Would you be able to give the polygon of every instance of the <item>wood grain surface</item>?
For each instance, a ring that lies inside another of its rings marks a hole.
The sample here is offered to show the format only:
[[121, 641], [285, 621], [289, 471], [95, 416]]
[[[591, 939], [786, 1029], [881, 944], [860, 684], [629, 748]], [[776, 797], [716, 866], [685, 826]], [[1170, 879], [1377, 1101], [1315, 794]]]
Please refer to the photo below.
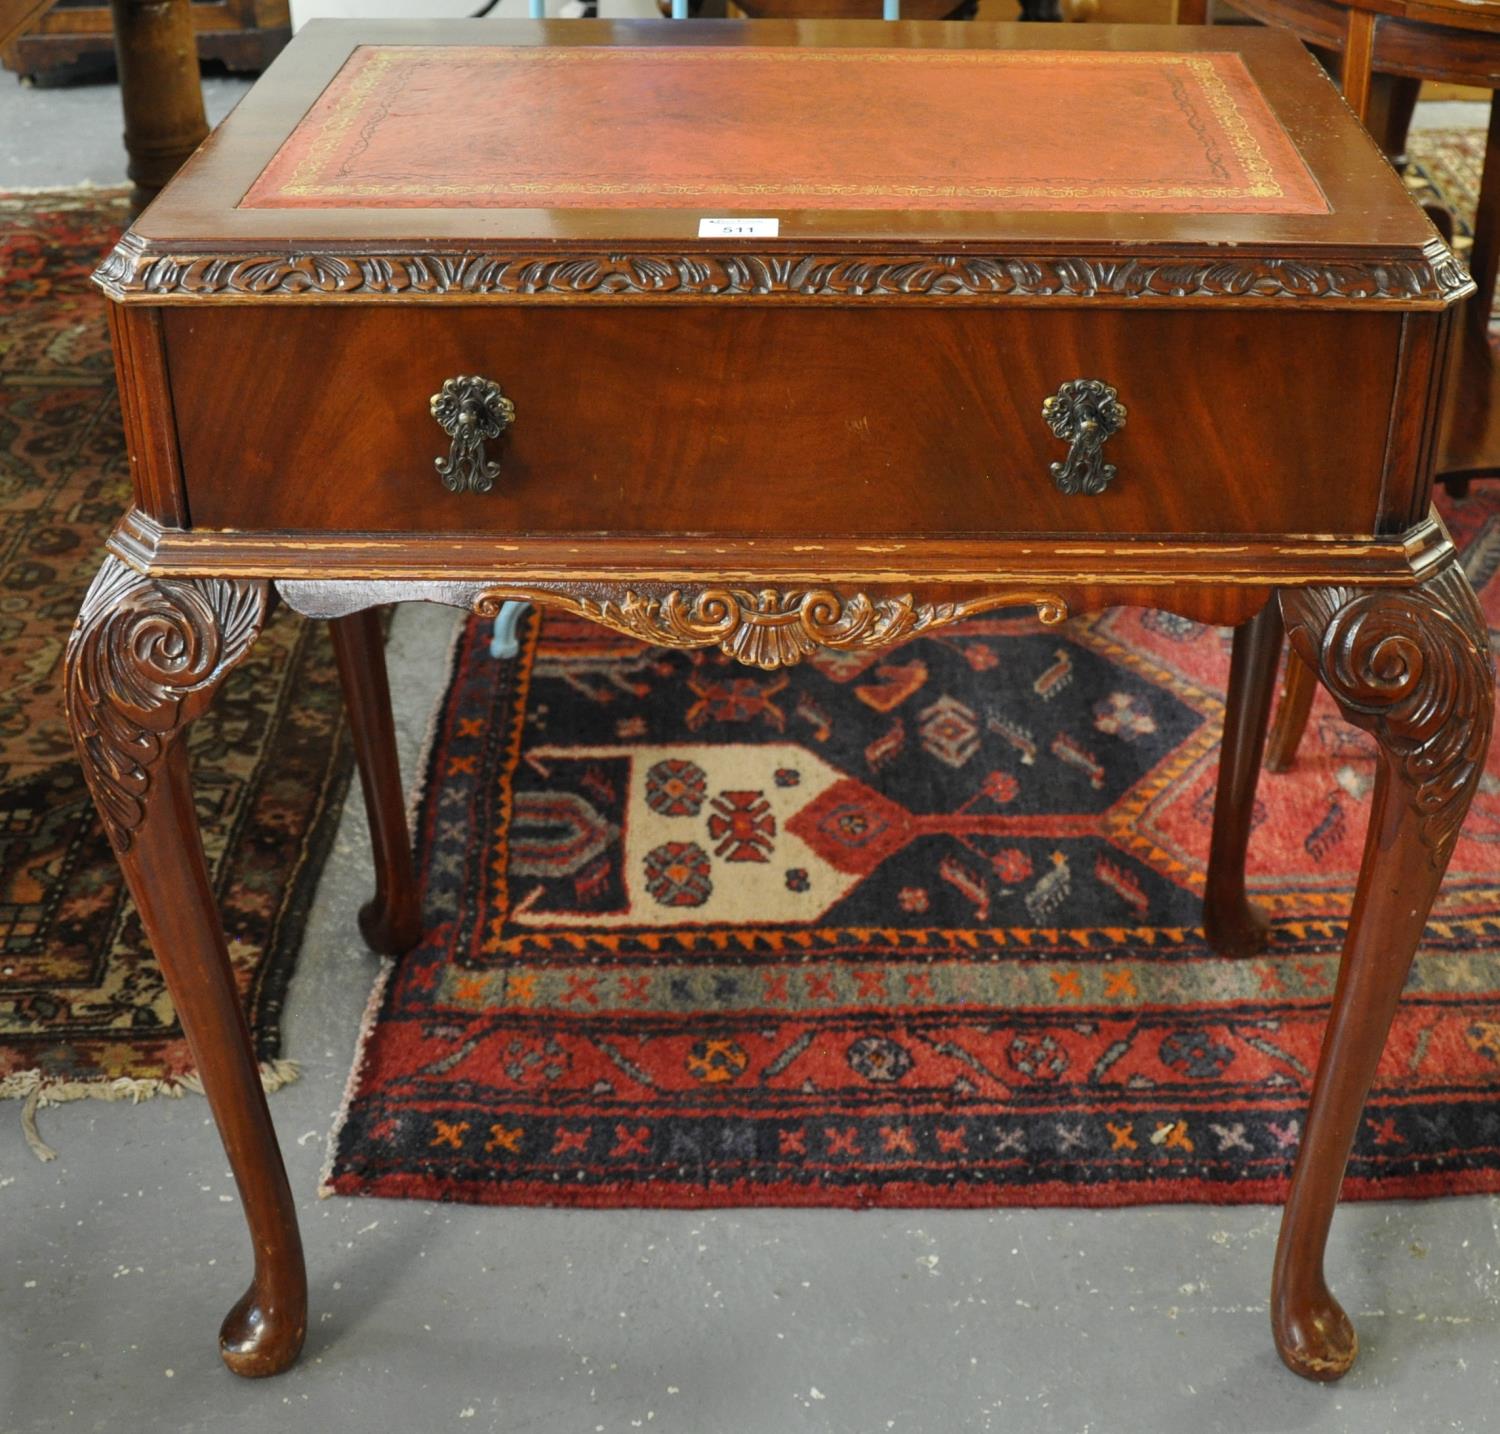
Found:
[[[980, 210], [792, 208], [777, 211], [781, 240], [946, 251], [977, 245], [998, 252], [1048, 247], [1058, 253], [1116, 250], [1121, 246], [1162, 246], [1162, 253], [1210, 252], [1227, 260], [1223, 247], [1282, 258], [1380, 253], [1388, 260], [1417, 256], [1435, 233], [1415, 207], [1314, 61], [1289, 35], [1266, 31], [1207, 32], [1183, 27], [837, 22], [502, 21], [485, 26], [486, 41], [505, 46], [758, 48], [791, 46], [969, 54], [996, 49], [1070, 59], [1134, 53], [1237, 56], [1330, 206], [1322, 213], [1268, 214], [1026, 212], [1004, 207]], [[681, 208], [424, 208], [419, 212], [373, 203], [351, 208], [274, 210], [241, 207], [243, 198], [355, 49], [362, 46], [473, 47], [474, 30], [450, 22], [314, 22], [304, 29], [136, 228], [152, 254], [257, 247], [266, 255], [355, 246], [373, 241], [439, 250], [502, 240], [528, 240], [561, 250], [582, 245], [628, 250], [664, 240], [696, 239], [699, 213]], [[669, 143], [665, 117], [639, 135], [641, 144]], [[943, 136], [957, 155], [979, 142], [966, 130]]]
[[[849, 310], [666, 308], [610, 314], [599, 309], [375, 308], [173, 308], [164, 315], [175, 411], [216, 417], [183, 427], [182, 455], [193, 523], [213, 528], [528, 533], [727, 533], [805, 538], [817, 534], [1191, 533], [1374, 532], [1387, 432], [1367, 416], [1391, 409], [1401, 317], [1391, 314]], [[433, 468], [449, 443], [427, 408], [445, 378], [471, 373], [495, 380], [516, 406], [514, 425], [491, 446], [501, 469], [492, 492], [449, 493]], [[1118, 390], [1129, 420], [1106, 448], [1120, 474], [1101, 495], [1059, 493], [1049, 469], [1069, 452], [1042, 418], [1042, 401], [1076, 378], [1100, 378]], [[1282, 381], [1289, 351], [1340, 376], [1342, 401]]]

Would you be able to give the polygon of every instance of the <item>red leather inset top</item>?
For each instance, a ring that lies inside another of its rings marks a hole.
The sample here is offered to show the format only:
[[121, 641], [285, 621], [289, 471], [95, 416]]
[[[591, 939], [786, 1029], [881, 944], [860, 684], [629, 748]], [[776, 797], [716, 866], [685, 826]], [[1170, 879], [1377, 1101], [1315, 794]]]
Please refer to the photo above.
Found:
[[773, 214], [796, 209], [1111, 211], [1125, 213], [1324, 213], [1328, 209], [1317, 185], [1240, 58], [1231, 53], [682, 46], [454, 47], [360, 47], [351, 57], [241, 201], [241, 208], [380, 206], [402, 208], [672, 208]]

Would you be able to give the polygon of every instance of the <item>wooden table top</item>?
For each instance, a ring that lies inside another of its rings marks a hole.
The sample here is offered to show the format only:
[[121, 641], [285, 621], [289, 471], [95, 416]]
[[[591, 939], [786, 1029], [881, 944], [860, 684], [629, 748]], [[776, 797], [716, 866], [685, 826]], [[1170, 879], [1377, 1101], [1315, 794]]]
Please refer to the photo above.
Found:
[[[1335, 301], [1447, 302], [1465, 281], [1429, 224], [1303, 47], [1284, 33], [1181, 28], [850, 22], [336, 22], [309, 24], [145, 214], [100, 277], [117, 298], [272, 295], [524, 291], [519, 261], [638, 259], [629, 290], [653, 287], [640, 263], [656, 255], [672, 269], [660, 282], [681, 293], [692, 254], [746, 253], [746, 238], [704, 233], [703, 220], [770, 219], [749, 247], [774, 266], [778, 255], [987, 256], [1010, 265], [990, 286], [999, 297], [1120, 295], [1144, 282], [1158, 297], [1251, 297], [1257, 264], [1281, 265], [1276, 296], [1296, 297], [1296, 264], [1321, 272], [1307, 288]], [[502, 245], [503, 280], [450, 269]], [[1135, 257], [1150, 279], [1100, 270]], [[570, 290], [597, 292], [601, 281], [580, 270]], [[1059, 268], [1073, 258], [1091, 268], [1082, 281]], [[768, 288], [789, 294], [807, 286], [781, 279]], [[1191, 266], [1172, 283], [1171, 263]]]

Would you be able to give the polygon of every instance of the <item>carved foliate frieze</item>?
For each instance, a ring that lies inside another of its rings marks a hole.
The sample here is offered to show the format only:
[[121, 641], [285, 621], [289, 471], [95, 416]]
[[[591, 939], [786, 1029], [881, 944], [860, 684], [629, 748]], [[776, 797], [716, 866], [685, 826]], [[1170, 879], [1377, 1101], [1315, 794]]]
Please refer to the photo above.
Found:
[[710, 588], [691, 595], [675, 589], [660, 597], [628, 591], [620, 598], [565, 597], [562, 604], [596, 622], [649, 643], [672, 647], [717, 646], [724, 654], [747, 665], [768, 669], [794, 665], [820, 648], [847, 650], [883, 647], [998, 605], [998, 601], [1033, 604], [1043, 622], [1056, 623], [1066, 618], [1066, 604], [1057, 596], [1031, 593], [965, 601], [921, 602], [909, 594], [877, 598], [859, 592], [846, 598], [828, 589], [799, 591]]
[[465, 250], [447, 253], [151, 253], [136, 235], [126, 234], [94, 275], [102, 288], [119, 298], [303, 297], [352, 298], [458, 296], [680, 298], [693, 296], [919, 300], [1036, 298], [1133, 300], [1234, 299], [1410, 303], [1453, 300], [1472, 290], [1472, 281], [1447, 247], [1437, 240], [1415, 260], [1291, 260], [1236, 254], [1197, 258], [969, 255], [854, 255], [830, 253], [538, 253]]
[[1281, 599], [1288, 635], [1300, 656], [1316, 671], [1349, 720], [1374, 734], [1396, 770], [1405, 798], [1418, 814], [1422, 836], [1435, 866], [1445, 867], [1483, 770], [1493, 725], [1494, 677], [1487, 626], [1467, 578], [1452, 560], [1416, 588], [1366, 590], [1337, 586], [1282, 590]]
[[314, 617], [338, 617], [378, 604], [420, 599], [465, 607], [482, 616], [494, 617], [505, 603], [521, 600], [559, 608], [648, 643], [675, 648], [714, 647], [744, 664], [770, 669], [795, 664], [819, 649], [866, 649], [884, 646], [1002, 606], [1032, 606], [1043, 623], [1056, 624], [1068, 617], [1068, 607], [1060, 594], [1034, 589], [1000, 589], [986, 595], [953, 601], [921, 601], [910, 593], [875, 597], [860, 591], [846, 597], [830, 589], [748, 589], [713, 587], [692, 592], [662, 585], [649, 589], [626, 588], [617, 595], [563, 586], [498, 585], [478, 582], [318, 580], [279, 580], [277, 589], [293, 609]]
[[108, 555], [89, 590], [69, 642], [65, 667], [65, 699], [70, 729], [90, 788], [113, 847], [123, 854], [144, 819], [154, 770], [177, 734], [205, 705], [222, 679], [251, 646], [265, 621], [269, 586], [262, 580], [148, 578]]

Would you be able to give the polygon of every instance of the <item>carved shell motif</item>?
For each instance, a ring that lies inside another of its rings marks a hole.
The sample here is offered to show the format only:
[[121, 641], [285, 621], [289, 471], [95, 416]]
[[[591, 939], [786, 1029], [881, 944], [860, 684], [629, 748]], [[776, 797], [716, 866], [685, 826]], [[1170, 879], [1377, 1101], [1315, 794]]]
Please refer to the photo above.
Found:
[[507, 603], [521, 601], [560, 609], [651, 644], [676, 648], [715, 647], [739, 662], [768, 669], [795, 664], [819, 648], [872, 649], [997, 608], [1031, 606], [1044, 624], [1058, 624], [1069, 616], [1063, 595], [1042, 589], [1000, 588], [956, 601], [918, 601], [911, 593], [874, 597], [860, 591], [844, 597], [829, 589], [733, 589], [721, 586], [690, 593], [661, 584], [648, 591], [627, 588], [616, 597], [568, 583], [555, 585], [495, 584], [468, 581], [300, 579], [277, 581], [278, 591], [294, 610], [320, 619], [343, 616], [376, 604], [415, 600], [445, 603], [465, 608], [482, 617], [495, 617]]
[[[845, 600], [831, 590], [789, 591], [712, 588], [689, 598], [676, 589], [659, 598], [628, 591], [620, 601], [583, 599], [569, 605], [588, 618], [651, 643], [677, 647], [714, 646], [741, 663], [765, 669], [793, 665], [819, 648], [858, 649], [884, 646], [999, 604], [994, 599], [968, 602], [919, 603], [909, 594], [877, 598], [859, 592]], [[1064, 603], [1050, 594], [1010, 594], [1008, 603], [1033, 603], [1043, 622], [1059, 622], [1067, 615]]]

